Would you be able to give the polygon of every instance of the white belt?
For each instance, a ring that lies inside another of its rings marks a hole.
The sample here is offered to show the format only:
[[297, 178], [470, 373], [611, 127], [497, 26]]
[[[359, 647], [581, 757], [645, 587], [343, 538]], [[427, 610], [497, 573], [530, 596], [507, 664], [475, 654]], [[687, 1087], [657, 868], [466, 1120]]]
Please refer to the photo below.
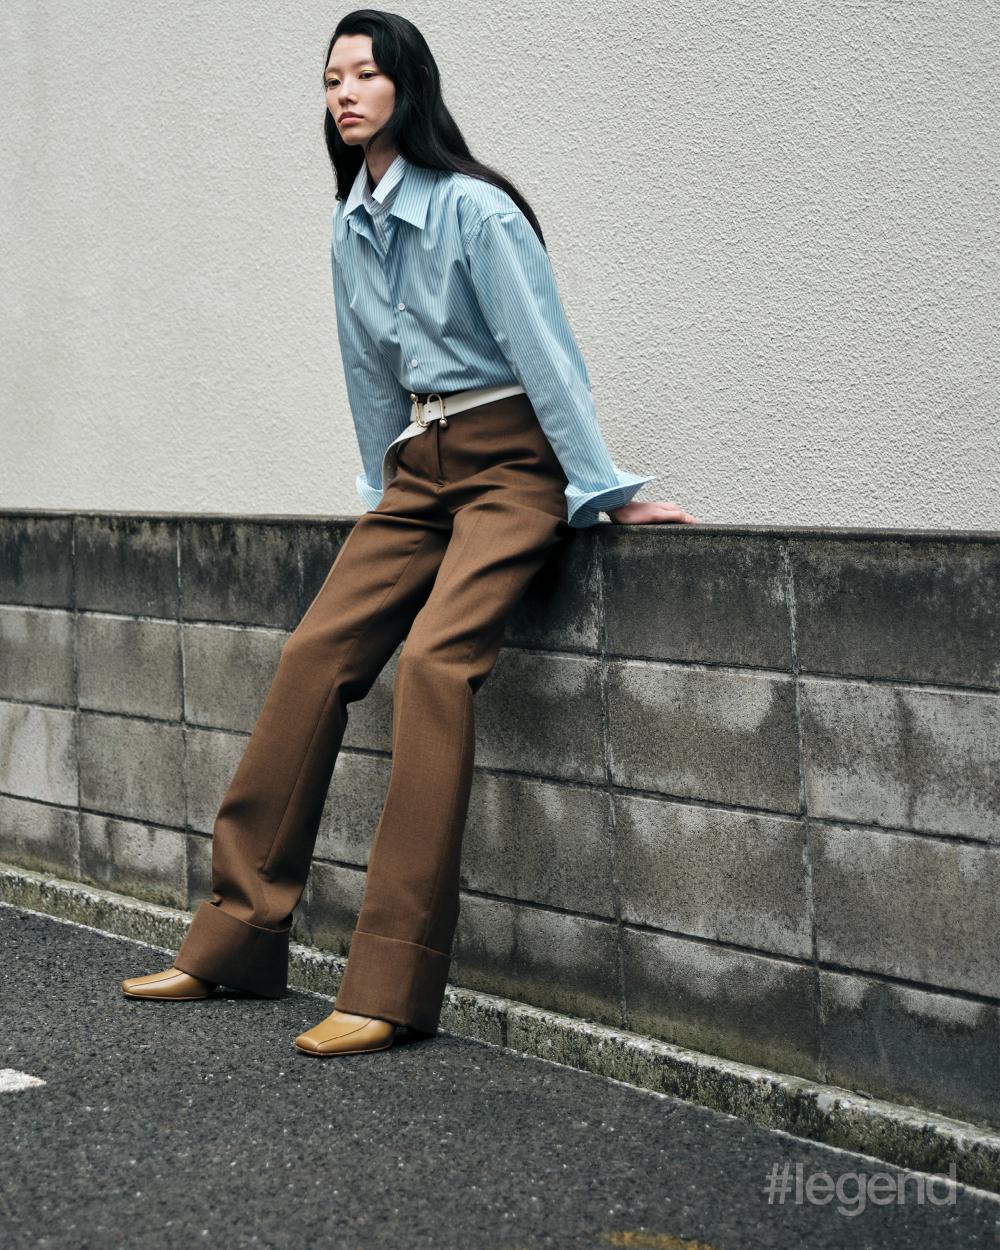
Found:
[[433, 420], [439, 420], [442, 428], [447, 427], [449, 418], [458, 413], [479, 405], [517, 394], [525, 393], [525, 388], [517, 384], [468, 389], [443, 397], [432, 393], [426, 403], [421, 404], [412, 392], [412, 421], [385, 450], [382, 467], [382, 487], [384, 491], [395, 474], [399, 446], [402, 442], [423, 432]]

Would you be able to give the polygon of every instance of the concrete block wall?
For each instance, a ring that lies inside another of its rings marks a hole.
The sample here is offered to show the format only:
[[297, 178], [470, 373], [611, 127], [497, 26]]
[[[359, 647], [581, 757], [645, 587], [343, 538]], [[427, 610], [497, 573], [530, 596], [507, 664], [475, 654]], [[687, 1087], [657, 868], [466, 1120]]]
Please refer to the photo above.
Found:
[[[477, 696], [477, 767], [464, 849], [462, 909], [454, 949], [452, 981], [712, 1053], [1000, 1127], [1000, 534], [719, 527], [603, 527], [583, 532], [539, 577], [511, 619], [497, 666]], [[354, 519], [8, 511], [0, 513], [0, 859], [186, 909], [210, 894], [211, 825], [288, 636], [316, 593]], [[346, 954], [363, 889], [366, 858], [389, 778], [394, 656], [366, 700], [352, 704], [305, 895], [296, 911], [294, 939]]]

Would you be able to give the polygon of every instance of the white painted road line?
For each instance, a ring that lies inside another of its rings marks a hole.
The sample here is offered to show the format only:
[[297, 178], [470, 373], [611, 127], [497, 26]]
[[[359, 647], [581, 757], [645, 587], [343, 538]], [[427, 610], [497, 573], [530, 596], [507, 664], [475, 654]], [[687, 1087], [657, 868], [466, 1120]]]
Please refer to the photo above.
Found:
[[44, 1080], [16, 1070], [9, 1069], [0, 1069], [0, 1093], [11, 1092], [35, 1086], [42, 1086], [46, 1084]]

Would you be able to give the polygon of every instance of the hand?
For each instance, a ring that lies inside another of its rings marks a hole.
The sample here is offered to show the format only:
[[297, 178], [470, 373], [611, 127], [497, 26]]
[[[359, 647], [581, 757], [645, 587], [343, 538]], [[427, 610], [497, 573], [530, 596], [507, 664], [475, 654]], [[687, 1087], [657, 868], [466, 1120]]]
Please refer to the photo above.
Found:
[[661, 522], [696, 523], [698, 518], [687, 512], [674, 502], [649, 502], [632, 500], [626, 504], [608, 512], [614, 524], [637, 524]]

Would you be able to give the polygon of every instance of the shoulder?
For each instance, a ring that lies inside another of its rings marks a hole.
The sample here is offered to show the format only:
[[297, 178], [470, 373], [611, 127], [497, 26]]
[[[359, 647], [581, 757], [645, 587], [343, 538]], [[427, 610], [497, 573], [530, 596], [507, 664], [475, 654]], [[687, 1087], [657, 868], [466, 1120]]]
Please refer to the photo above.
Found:
[[462, 237], [467, 241], [472, 239], [487, 219], [498, 214], [522, 214], [520, 208], [506, 191], [492, 183], [463, 173], [450, 172], [440, 177], [436, 190], [440, 198], [439, 207], [442, 213], [457, 221]]

